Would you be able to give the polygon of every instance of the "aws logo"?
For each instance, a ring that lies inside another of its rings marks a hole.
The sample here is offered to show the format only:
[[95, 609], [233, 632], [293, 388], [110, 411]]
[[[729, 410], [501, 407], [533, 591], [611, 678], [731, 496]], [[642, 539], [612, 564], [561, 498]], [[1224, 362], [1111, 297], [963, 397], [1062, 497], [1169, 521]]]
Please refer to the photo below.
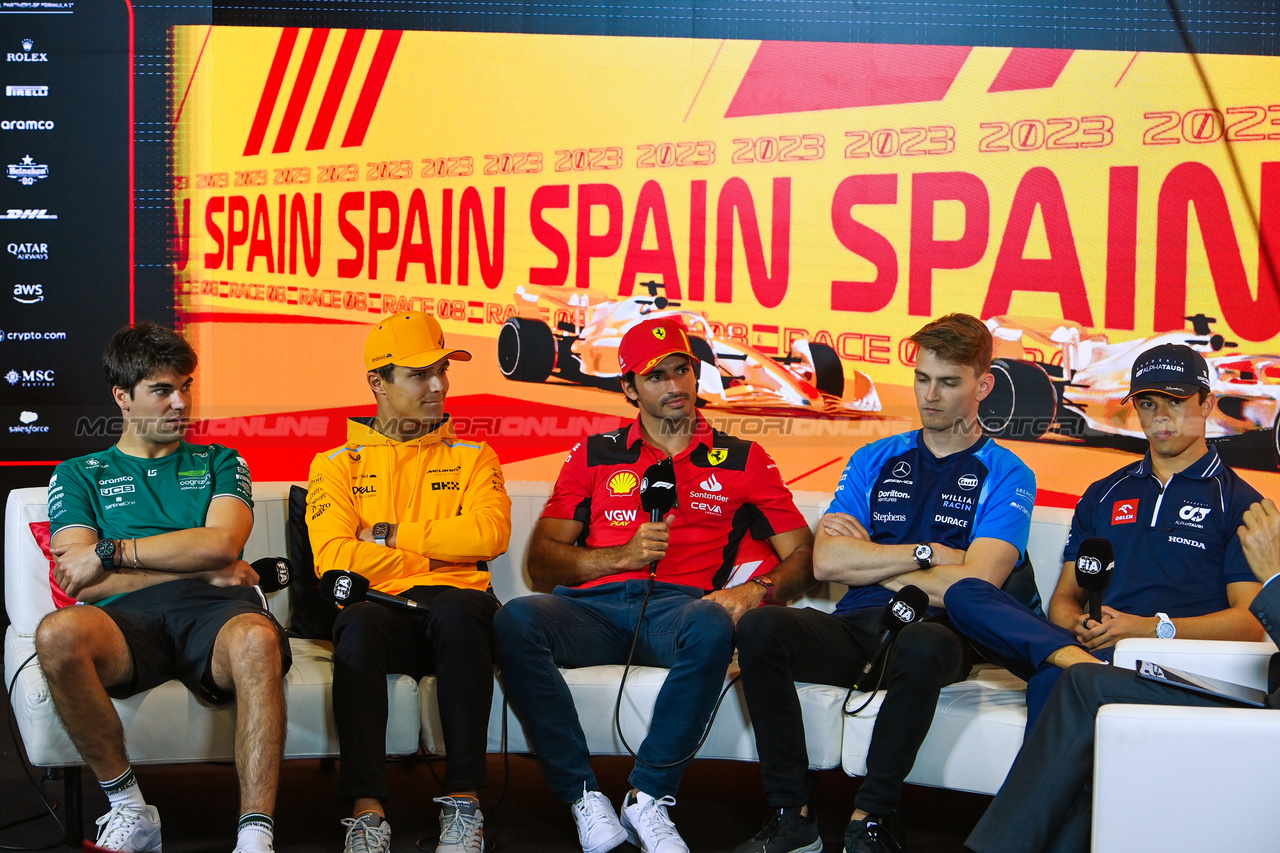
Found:
[[618, 472], [611, 476], [607, 483], [607, 488], [610, 495], [616, 497], [624, 497], [634, 494], [639, 484], [639, 480], [634, 472], [624, 470]]

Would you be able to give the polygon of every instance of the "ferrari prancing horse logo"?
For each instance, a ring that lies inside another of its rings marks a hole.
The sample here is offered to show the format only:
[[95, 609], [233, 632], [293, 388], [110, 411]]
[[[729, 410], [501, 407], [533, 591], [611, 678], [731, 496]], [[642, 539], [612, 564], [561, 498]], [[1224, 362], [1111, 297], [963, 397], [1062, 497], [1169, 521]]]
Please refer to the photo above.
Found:
[[707, 451], [707, 458], [710, 465], [715, 466], [720, 465], [727, 457], [728, 452], [726, 448], [712, 448]]
[[653, 329], [653, 333], [655, 337], [659, 340], [664, 340], [666, 336], [666, 329], [659, 327]]

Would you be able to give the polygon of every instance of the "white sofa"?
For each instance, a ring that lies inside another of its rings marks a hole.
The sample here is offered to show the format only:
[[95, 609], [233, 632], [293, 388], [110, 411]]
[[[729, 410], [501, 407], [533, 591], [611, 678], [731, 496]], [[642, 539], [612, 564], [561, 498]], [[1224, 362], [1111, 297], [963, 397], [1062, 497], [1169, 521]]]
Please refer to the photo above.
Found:
[[[43, 678], [33, 660], [17, 672], [34, 650], [33, 634], [41, 618], [53, 608], [48, 583], [48, 565], [29, 532], [28, 523], [47, 519], [46, 489], [34, 488], [10, 492], [6, 508], [5, 585], [10, 624], [5, 639], [5, 679], [17, 678], [11, 703], [30, 759], [38, 766], [75, 767], [81, 762], [57, 720]], [[908, 780], [915, 783], [983, 793], [996, 792], [1021, 743], [1025, 717], [1023, 684], [1003, 670], [980, 665], [967, 681], [944, 688], [933, 726]], [[231, 759], [233, 753], [234, 707], [210, 707], [197, 700], [176, 681], [118, 703], [133, 760], [141, 764]], [[284, 753], [289, 758], [336, 756], [338, 751], [330, 701], [331, 659], [327, 643], [293, 639], [294, 665], [285, 681], [290, 715]], [[816, 769], [842, 768], [851, 775], [864, 775], [866, 750], [879, 698], [855, 719], [841, 716], [845, 690], [822, 685], [799, 685], [811, 765]], [[416, 684], [404, 675], [387, 679], [392, 711], [386, 739], [388, 754], [444, 751], [431, 676]], [[612, 727], [612, 708], [622, 667], [606, 666], [565, 671], [593, 754], [616, 755], [625, 752]], [[511, 551], [491, 564], [495, 592], [502, 601], [530, 592], [523, 566], [529, 536], [551, 489], [546, 482], [509, 482], [513, 504], [513, 533]], [[245, 549], [246, 559], [285, 554], [288, 483], [259, 483], [255, 485], [255, 528]], [[1030, 550], [1041, 595], [1047, 601], [1059, 573], [1061, 552], [1069, 527], [1070, 511], [1039, 507], [1034, 512]], [[735, 688], [725, 700], [700, 757], [758, 760], [740, 688]], [[632, 746], [643, 738], [665, 670], [633, 667], [623, 705], [623, 727]], [[821, 492], [795, 492], [797, 507], [814, 524], [831, 497]], [[824, 586], [797, 605], [831, 610], [843, 589]], [[503, 704], [499, 684], [490, 718], [489, 749], [500, 750]], [[519, 752], [530, 749], [517, 719], [509, 712], [509, 749]], [[288, 624], [288, 590], [272, 596], [271, 609]]]
[[[1092, 844], [1093, 853], [1129, 853], [1136, 850], [1228, 850], [1234, 853], [1269, 853], [1280, 847], [1277, 828], [1271, 811], [1280, 801], [1280, 774], [1276, 771], [1280, 750], [1280, 713], [1267, 709], [1126, 705], [1104, 705], [1096, 720]], [[1272, 642], [1254, 642], [1130, 640], [1120, 641], [1114, 665], [1133, 670], [1135, 660], [1156, 660], [1160, 664], [1266, 690], [1268, 662], [1277, 648]]]

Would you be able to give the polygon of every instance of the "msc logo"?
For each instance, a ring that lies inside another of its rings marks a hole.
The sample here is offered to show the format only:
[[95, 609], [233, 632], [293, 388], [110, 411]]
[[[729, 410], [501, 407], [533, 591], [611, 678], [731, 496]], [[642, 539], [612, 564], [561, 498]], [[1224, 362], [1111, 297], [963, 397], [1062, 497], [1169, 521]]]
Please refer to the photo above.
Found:
[[59, 218], [56, 214], [50, 214], [47, 209], [7, 209], [5, 214], [0, 216], [0, 220], [55, 220]]
[[725, 448], [713, 448], [707, 451], [707, 461], [713, 466], [719, 466], [727, 457], [729, 451]]
[[1138, 508], [1140, 501], [1136, 499], [1117, 500], [1113, 505], [1112, 525], [1130, 523], [1136, 522]]
[[968, 491], [976, 488], [979, 484], [979, 480], [977, 476], [972, 474], [967, 474], [962, 476], [957, 480], [957, 484], [960, 489]]
[[42, 301], [44, 297], [42, 284], [14, 284], [13, 300], [23, 304], [34, 304]]
[[460, 486], [459, 482], [442, 481], [438, 482], [433, 482], [431, 485], [431, 491], [452, 490], [460, 490]]
[[611, 496], [620, 497], [633, 495], [640, 482], [634, 472], [624, 470], [614, 474], [607, 482], [607, 488]]
[[1185, 521], [1196, 523], [1203, 522], [1207, 515], [1211, 512], [1210, 508], [1199, 507], [1188, 505], [1181, 507], [1179, 513], [1179, 518]]
[[11, 368], [3, 377], [11, 385], [20, 385], [24, 387], [53, 387], [55, 383], [55, 370], [25, 370], [19, 371]]

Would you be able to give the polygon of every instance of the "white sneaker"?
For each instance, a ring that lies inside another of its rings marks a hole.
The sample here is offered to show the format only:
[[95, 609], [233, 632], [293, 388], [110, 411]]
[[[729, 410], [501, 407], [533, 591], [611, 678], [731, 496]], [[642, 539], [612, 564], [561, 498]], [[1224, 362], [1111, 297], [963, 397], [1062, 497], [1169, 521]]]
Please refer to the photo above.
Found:
[[347, 829], [344, 845], [344, 853], [389, 853], [391, 832], [389, 822], [383, 819], [375, 826], [365, 820], [361, 818], [344, 818], [341, 822]]
[[583, 853], [605, 853], [615, 848], [625, 840], [628, 834], [613, 813], [611, 804], [606, 796], [599, 791], [587, 791], [584, 784], [583, 797], [571, 805]]
[[95, 843], [98, 847], [121, 853], [162, 853], [161, 826], [157, 809], [149, 804], [141, 807], [131, 804], [125, 804], [114, 807], [95, 822], [100, 829]]
[[633, 801], [630, 793], [625, 797], [620, 814], [621, 825], [626, 831], [628, 840], [644, 853], [689, 853], [689, 849], [679, 834], [667, 813], [667, 806], [675, 804], [675, 799], [670, 796], [655, 799], [641, 792]]
[[470, 798], [456, 798], [447, 796], [435, 798], [434, 801], [443, 805], [439, 816], [440, 834], [436, 853], [484, 853], [483, 813], [478, 809], [476, 801]]

